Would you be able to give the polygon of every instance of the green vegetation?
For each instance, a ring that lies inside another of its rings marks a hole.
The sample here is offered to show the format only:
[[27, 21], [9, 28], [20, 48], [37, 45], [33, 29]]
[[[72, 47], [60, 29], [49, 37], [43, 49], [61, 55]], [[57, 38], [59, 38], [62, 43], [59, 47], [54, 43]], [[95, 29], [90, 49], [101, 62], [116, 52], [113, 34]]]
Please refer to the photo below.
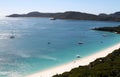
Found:
[[85, 66], [80, 66], [77, 68], [72, 69], [70, 72], [66, 72], [62, 74], [53, 76], [54, 77], [120, 77], [120, 49], [116, 50], [114, 52], [103, 58], [96, 59], [95, 61], [90, 63], [89, 65]]
[[93, 30], [106, 31], [118, 33], [120, 33], [120, 26], [116, 26], [118, 27], [107, 27], [95, 28]]

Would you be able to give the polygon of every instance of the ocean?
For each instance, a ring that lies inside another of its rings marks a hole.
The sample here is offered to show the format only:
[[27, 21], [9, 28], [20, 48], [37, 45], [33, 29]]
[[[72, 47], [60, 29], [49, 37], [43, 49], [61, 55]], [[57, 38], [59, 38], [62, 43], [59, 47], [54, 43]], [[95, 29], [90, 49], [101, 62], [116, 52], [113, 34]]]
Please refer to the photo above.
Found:
[[[51, 20], [48, 18], [36, 18], [32, 17], [28, 18], [24, 17], [25, 18], [13, 18], [1, 17], [0, 20], [0, 77], [23, 77], [30, 74], [47, 69], [64, 64], [73, 61], [77, 59], [76, 55], [80, 55], [81, 58], [83, 58], [90, 55], [95, 53], [108, 47], [118, 43], [119, 41], [120, 43], [120, 35], [118, 34], [107, 32], [91, 30], [93, 28], [97, 27], [112, 26], [116, 26], [120, 25], [120, 22], [111, 22], [97, 21], [77, 20], [59, 20], [61, 19], [55, 20]], [[105, 35], [107, 36], [102, 36]]]

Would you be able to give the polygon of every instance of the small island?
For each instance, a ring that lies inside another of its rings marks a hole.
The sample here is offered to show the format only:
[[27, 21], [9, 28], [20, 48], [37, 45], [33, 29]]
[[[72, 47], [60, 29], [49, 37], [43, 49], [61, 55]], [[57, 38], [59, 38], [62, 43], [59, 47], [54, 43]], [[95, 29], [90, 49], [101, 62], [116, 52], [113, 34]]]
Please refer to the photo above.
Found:
[[120, 24], [119, 26], [113, 27], [105, 27], [95, 28], [92, 30], [104, 31], [112, 32], [120, 34]]

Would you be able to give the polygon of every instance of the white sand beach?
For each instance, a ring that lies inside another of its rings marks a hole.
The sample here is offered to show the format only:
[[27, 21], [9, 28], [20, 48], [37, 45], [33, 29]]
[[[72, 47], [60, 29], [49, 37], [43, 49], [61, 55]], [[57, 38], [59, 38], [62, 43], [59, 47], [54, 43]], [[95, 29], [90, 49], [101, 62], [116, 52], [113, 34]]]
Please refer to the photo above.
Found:
[[87, 65], [91, 62], [98, 58], [107, 56], [108, 54], [113, 52], [115, 50], [119, 48], [120, 48], [120, 43], [117, 44], [110, 47], [100, 51], [87, 57], [79, 59], [80, 60], [73, 61], [69, 63], [63, 65], [48, 69], [48, 70], [41, 71], [37, 73], [26, 76], [27, 77], [52, 77], [54, 75], [58, 74], [62, 74], [63, 72], [70, 71], [72, 69], [77, 67], [81, 65], [81, 66], [86, 65]]

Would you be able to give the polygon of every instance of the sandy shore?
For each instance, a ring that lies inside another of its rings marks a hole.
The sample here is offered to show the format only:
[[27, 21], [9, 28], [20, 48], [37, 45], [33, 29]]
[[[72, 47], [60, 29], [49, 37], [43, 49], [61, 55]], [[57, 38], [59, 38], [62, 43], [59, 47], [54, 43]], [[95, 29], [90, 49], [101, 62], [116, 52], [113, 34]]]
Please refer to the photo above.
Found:
[[60, 74], [66, 71], [70, 71], [72, 69], [81, 65], [82, 66], [83, 65], [87, 65], [91, 62], [95, 60], [97, 58], [104, 57], [110, 53], [111, 53], [115, 50], [119, 48], [120, 48], [120, 43], [117, 44], [103, 50], [99, 51], [99, 52], [84, 58], [77, 60], [73, 62], [74, 61], [71, 62], [57, 67], [51, 68], [47, 70], [41, 71], [37, 73], [31, 75], [25, 76], [28, 77], [52, 77], [53, 75]]

